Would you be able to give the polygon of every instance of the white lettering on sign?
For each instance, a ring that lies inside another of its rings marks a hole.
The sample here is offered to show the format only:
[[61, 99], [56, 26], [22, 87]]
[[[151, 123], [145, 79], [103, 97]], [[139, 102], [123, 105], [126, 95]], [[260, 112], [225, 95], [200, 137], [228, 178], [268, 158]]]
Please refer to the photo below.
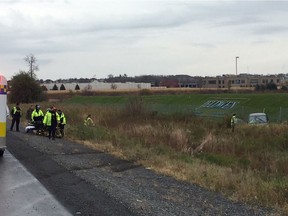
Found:
[[204, 104], [199, 107], [203, 107], [206, 108], [223, 109], [231, 109], [239, 102], [229, 101], [223, 101], [215, 100], [211, 100], [204, 103]]

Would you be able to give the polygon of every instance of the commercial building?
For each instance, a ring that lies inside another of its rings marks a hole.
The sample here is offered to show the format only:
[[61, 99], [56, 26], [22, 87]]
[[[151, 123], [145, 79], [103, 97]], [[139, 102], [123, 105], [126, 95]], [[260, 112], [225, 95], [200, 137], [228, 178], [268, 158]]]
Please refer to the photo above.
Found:
[[[277, 85], [278, 87], [284, 84], [286, 78], [282, 75], [270, 75], [264, 76], [260, 75], [240, 74], [238, 75], [225, 75], [213, 77], [202, 77], [204, 78], [197, 80], [199, 81], [198, 85], [199, 87], [204, 88], [244, 88], [253, 87], [270, 84], [272, 83]], [[184, 87], [183, 83], [178, 86]], [[195, 83], [194, 86], [197, 86]]]
[[130, 82], [122, 83], [110, 83], [100, 82], [95, 80], [95, 81], [87, 83], [47, 83], [41, 84], [41, 86], [46, 88], [48, 91], [53, 90], [72, 90], [70, 91], [77, 90], [90, 90], [88, 91], [111, 90], [115, 89], [120, 90], [124, 90], [143, 89], [150, 89], [152, 84], [148, 83], [134, 83]]

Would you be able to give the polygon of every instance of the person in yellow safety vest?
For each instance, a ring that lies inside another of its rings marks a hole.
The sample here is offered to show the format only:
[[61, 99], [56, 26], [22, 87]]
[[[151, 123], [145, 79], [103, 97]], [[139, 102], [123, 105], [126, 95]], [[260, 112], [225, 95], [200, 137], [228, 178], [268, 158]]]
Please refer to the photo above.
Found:
[[235, 126], [237, 122], [236, 114], [234, 113], [231, 118], [231, 124], [232, 132], [234, 132]]
[[59, 123], [58, 125], [60, 129], [61, 136], [64, 137], [64, 128], [66, 124], [66, 118], [64, 114], [61, 109], [58, 109], [58, 113], [59, 117], [60, 121], [59, 119]]
[[36, 131], [38, 135], [40, 132], [40, 130], [43, 130], [43, 124], [44, 114], [42, 110], [41, 110], [39, 105], [36, 105], [34, 110], [31, 115], [31, 121], [34, 122]]
[[11, 111], [12, 119], [11, 128], [10, 126], [10, 131], [13, 131], [14, 124], [16, 123], [16, 131], [19, 132], [19, 127], [20, 119], [22, 115], [22, 111], [20, 107], [19, 108], [19, 103], [16, 103], [16, 106], [13, 107]]
[[48, 129], [49, 134], [48, 136], [50, 140], [52, 135], [52, 139], [55, 140], [56, 134], [56, 128], [58, 124], [60, 119], [55, 107], [51, 107], [51, 109], [47, 111], [47, 112], [44, 117], [43, 123]]
[[84, 125], [87, 126], [95, 126], [93, 121], [91, 117], [91, 114], [89, 114], [84, 121]]

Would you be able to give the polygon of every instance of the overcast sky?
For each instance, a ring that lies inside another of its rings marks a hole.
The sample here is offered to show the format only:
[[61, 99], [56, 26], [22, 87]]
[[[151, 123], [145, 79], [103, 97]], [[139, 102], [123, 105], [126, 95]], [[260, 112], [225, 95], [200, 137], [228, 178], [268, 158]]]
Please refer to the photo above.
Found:
[[245, 1], [163, 0], [29, 0], [0, 0], [0, 72], [9, 79], [21, 70], [29, 70], [24, 60], [25, 56], [32, 54], [38, 59], [39, 70], [36, 74], [39, 79], [80, 78], [107, 78], [110, 74], [114, 76], [123, 75], [131, 76], [150, 75], [171, 75], [184, 74], [192, 76], [212, 76], [236, 73], [236, 57], [240, 56], [237, 62], [238, 73], [269, 74], [288, 73], [288, 1]]

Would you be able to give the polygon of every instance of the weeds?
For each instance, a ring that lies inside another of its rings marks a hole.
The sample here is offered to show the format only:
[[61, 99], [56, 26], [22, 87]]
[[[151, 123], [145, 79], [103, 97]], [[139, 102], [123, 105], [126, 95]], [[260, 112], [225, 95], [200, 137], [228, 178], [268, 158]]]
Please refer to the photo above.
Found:
[[[85, 144], [97, 149], [107, 151], [119, 157], [135, 161], [160, 173], [172, 176], [180, 180], [192, 182], [215, 191], [220, 191], [234, 200], [261, 204], [267, 206], [281, 207], [288, 210], [288, 185], [287, 180], [288, 168], [288, 140], [287, 125], [272, 125], [261, 127], [243, 125], [236, 127], [234, 134], [228, 127], [226, 118], [222, 121], [215, 121], [199, 118], [191, 114], [184, 115], [175, 113], [170, 115], [161, 115], [148, 110], [139, 96], [135, 96], [121, 109], [93, 105], [89, 106], [79, 105], [65, 105], [64, 113], [67, 117], [68, 123], [66, 135], [77, 140], [83, 140]], [[84, 116], [89, 113], [94, 117], [95, 127], [83, 127]]]

